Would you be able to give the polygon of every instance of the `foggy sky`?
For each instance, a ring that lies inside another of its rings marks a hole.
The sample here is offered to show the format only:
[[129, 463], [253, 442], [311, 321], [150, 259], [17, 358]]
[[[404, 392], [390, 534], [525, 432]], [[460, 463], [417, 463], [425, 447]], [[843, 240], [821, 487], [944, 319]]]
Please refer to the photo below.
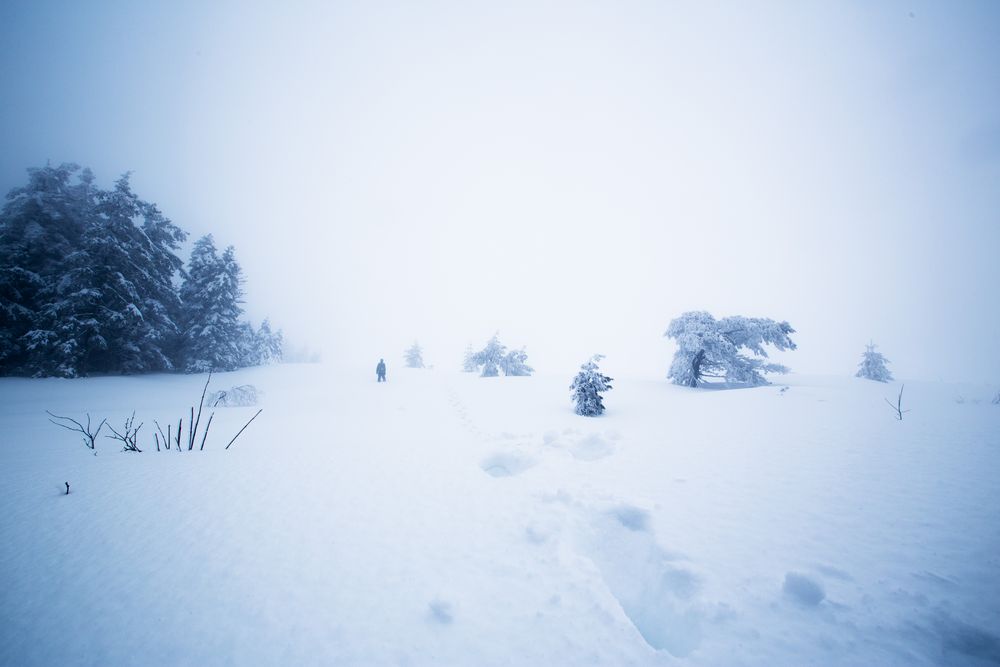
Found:
[[323, 350], [325, 360], [373, 366], [378, 357], [401, 366], [401, 351], [415, 338], [425, 344], [428, 364], [456, 368], [467, 343], [481, 344], [497, 329], [508, 346], [528, 345], [529, 361], [543, 372], [569, 373], [594, 352], [607, 354], [606, 371], [663, 378], [674, 346], [662, 336], [670, 319], [688, 309], [789, 320], [800, 350], [778, 358], [800, 372], [851, 374], [869, 338], [880, 345], [897, 377], [998, 382], [1000, 371], [997, 255], [1000, 245], [1000, 9], [996, 3], [704, 3], [636, 2], [390, 3], [4, 2], [0, 15], [0, 188], [23, 184], [26, 167], [71, 160], [93, 168], [102, 184], [131, 169], [134, 189], [196, 238], [211, 231], [220, 245], [234, 244], [247, 276], [247, 311], [254, 321], [267, 314], [294, 342]]

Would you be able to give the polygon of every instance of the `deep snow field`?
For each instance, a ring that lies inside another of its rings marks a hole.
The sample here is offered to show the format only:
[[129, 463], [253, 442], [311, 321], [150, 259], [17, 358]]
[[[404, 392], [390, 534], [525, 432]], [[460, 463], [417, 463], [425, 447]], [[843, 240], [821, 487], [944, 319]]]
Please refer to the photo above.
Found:
[[[897, 421], [882, 398], [895, 396], [899, 387], [852, 378], [786, 376], [767, 388], [691, 391], [664, 380], [617, 378], [600, 419], [573, 415], [567, 392], [571, 377], [489, 378], [441, 370], [389, 370], [389, 380], [320, 365], [282, 365], [214, 376], [211, 389], [251, 382], [264, 392], [261, 415], [227, 452], [221, 449], [256, 408], [217, 408], [205, 452], [154, 451], [152, 419], [175, 422], [197, 401], [205, 377], [172, 375], [74, 380], [0, 379], [0, 663], [7, 665], [425, 665], [983, 665], [1000, 663], [1000, 407], [989, 402], [997, 387], [908, 382], [903, 398], [906, 419]], [[142, 453], [127, 453], [102, 434], [95, 457], [75, 435], [49, 424], [43, 410], [71, 416], [107, 416], [115, 426], [136, 409]]]

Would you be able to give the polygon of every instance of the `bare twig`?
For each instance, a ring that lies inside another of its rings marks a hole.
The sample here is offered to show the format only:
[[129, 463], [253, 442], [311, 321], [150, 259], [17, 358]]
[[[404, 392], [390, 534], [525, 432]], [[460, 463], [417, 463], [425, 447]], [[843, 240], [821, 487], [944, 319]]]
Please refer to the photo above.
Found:
[[182, 433], [182, 417], [178, 423], [178, 428], [176, 438], [176, 446], [179, 452], [181, 448], [180, 444]]
[[203, 436], [200, 447], [200, 451], [204, 449], [205, 444], [212, 420], [214, 417], [214, 412], [209, 416]]
[[139, 452], [143, 451], [137, 446], [137, 435], [143, 424], [141, 422], [137, 427], [133, 427], [135, 416], [134, 412], [125, 422], [122, 434], [109, 424], [108, 427], [112, 432], [113, 435], [105, 436], [109, 438], [119, 440], [123, 442], [123, 451], [130, 451]]
[[[96, 450], [96, 439], [102, 429], [106, 423], [106, 419], [102, 420], [96, 430], [92, 430], [90, 414], [87, 412], [87, 422], [86, 426], [71, 418], [56, 415], [46, 410], [46, 413], [51, 417], [50, 422], [56, 425], [71, 431], [81, 433], [84, 437], [84, 443], [90, 450]], [[61, 420], [71, 422], [74, 427], [54, 420]]]
[[239, 431], [225, 448], [227, 450], [239, 436], [249, 425], [262, 411], [260, 408], [255, 414]]
[[161, 451], [160, 447], [159, 438], [159, 434], [155, 432], [154, 433], [154, 437], [156, 445], [157, 452]]
[[[166, 449], [170, 451], [170, 442], [169, 435], [165, 435], [162, 429], [156, 420], [154, 420], [154, 424], [155, 424], [159, 432], [160, 437], [162, 438], [165, 444]], [[168, 434], [169, 432], [169, 423], [168, 425]]]
[[903, 392], [905, 385], [901, 385], [900, 391], [898, 396], [896, 405], [893, 405], [889, 399], [884, 399], [896, 415], [897, 419], [901, 421], [903, 420], [903, 415], [911, 410], [901, 410], [901, 400]]
[[197, 418], [194, 418], [192, 408], [192, 422], [193, 424], [190, 436], [189, 450], [193, 447], [201, 417], [205, 397], [212, 375], [210, 371], [203, 390], [199, 404]]

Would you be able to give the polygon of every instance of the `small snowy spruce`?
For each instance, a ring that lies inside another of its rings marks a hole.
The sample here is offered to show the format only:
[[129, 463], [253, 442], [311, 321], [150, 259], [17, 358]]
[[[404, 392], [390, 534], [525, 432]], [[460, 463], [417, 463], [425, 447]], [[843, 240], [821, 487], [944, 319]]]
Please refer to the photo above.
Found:
[[855, 377], [867, 379], [880, 382], [889, 382], [893, 380], [892, 374], [886, 366], [888, 360], [881, 353], [876, 351], [876, 346], [872, 341], [867, 345]]
[[[678, 347], [667, 376], [677, 385], [696, 387], [707, 378], [720, 378], [729, 383], [756, 385], [767, 384], [764, 373], [787, 373], [788, 369], [781, 364], [765, 363], [767, 355], [764, 345], [769, 344], [780, 350], [795, 350], [796, 346], [789, 336], [795, 330], [787, 323], [765, 318], [728, 317], [717, 320], [708, 312], [694, 311], [685, 313], [671, 321], [665, 336], [676, 340]], [[750, 351], [754, 356], [742, 353], [743, 348]]]
[[406, 366], [410, 368], [424, 368], [424, 362], [422, 356], [422, 349], [418, 343], [414, 342], [412, 346], [405, 351], [404, 356]]
[[597, 365], [604, 356], [598, 354], [582, 365], [581, 370], [576, 376], [570, 386], [572, 398], [575, 403], [575, 413], [584, 416], [598, 416], [603, 413], [605, 409], [602, 398], [601, 393], [612, 389], [611, 383], [613, 379], [602, 374]]
[[473, 360], [477, 368], [482, 367], [481, 377], [497, 377], [499, 374], [500, 365], [506, 353], [506, 347], [498, 340], [498, 334], [495, 334], [481, 351], [474, 353]]
[[241, 324], [242, 306], [242, 274], [231, 245], [219, 256], [212, 235], [208, 234], [195, 242], [180, 294], [184, 305], [185, 323], [183, 338], [185, 354], [185, 368], [187, 372], [229, 371], [240, 367], [247, 339], [247, 330]]
[[498, 334], [494, 334], [483, 349], [473, 354], [471, 358], [467, 359], [467, 369], [470, 363], [474, 369], [482, 368], [481, 377], [498, 377], [501, 371], [507, 376], [530, 376], [534, 369], [526, 364], [527, 354], [523, 348], [509, 351], [499, 340]]
[[462, 368], [463, 372], [474, 372], [478, 369], [476, 362], [476, 354], [471, 344], [469, 344], [466, 349], [463, 360], [463, 366]]

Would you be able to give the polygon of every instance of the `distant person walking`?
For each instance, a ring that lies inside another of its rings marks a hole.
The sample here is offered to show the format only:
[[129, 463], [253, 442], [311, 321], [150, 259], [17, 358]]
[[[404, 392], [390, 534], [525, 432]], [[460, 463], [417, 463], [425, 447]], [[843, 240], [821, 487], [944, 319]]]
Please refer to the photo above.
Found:
[[386, 382], [386, 366], [383, 359], [380, 360], [376, 368], [377, 382]]

